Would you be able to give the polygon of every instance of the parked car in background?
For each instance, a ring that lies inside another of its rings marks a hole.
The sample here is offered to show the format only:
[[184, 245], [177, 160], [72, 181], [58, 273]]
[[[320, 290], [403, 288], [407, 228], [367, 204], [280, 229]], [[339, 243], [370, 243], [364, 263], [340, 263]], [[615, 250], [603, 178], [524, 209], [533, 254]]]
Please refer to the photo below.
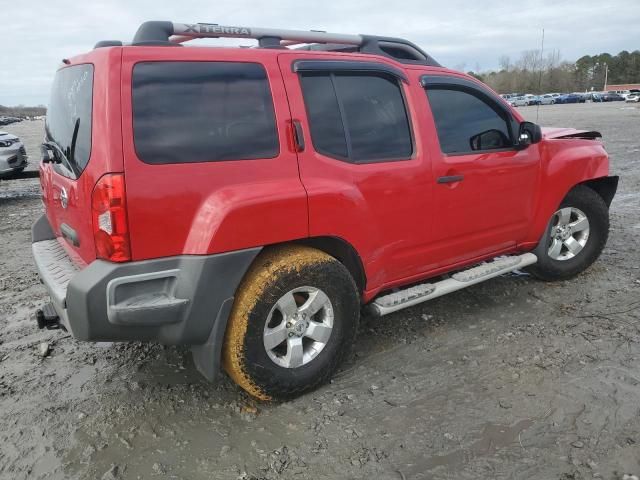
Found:
[[538, 96], [530, 94], [528, 94], [524, 96], [527, 101], [527, 105], [538, 105], [540, 102], [540, 100]]
[[7, 125], [14, 123], [20, 122], [24, 119], [16, 117], [0, 116], [0, 126]]
[[539, 96], [539, 104], [544, 105], [554, 104], [556, 103], [555, 98], [552, 94], [547, 94]]
[[528, 100], [525, 96], [519, 96], [517, 97], [513, 97], [509, 99], [509, 103], [513, 106], [516, 107], [521, 106], [525, 106], [529, 105]]
[[625, 101], [629, 103], [640, 103], [640, 93], [633, 93], [633, 92], [626, 96], [626, 98]]
[[625, 100], [630, 91], [631, 90], [610, 90], [605, 93], [610, 94], [616, 94], [622, 96]]
[[602, 102], [603, 100], [602, 95], [604, 95], [600, 92], [590, 92], [585, 95], [585, 97], [586, 101], [597, 102]]
[[564, 94], [559, 96], [555, 98], [555, 103], [561, 104], [576, 103], [583, 103], [587, 100], [581, 95], [580, 95], [572, 93], [570, 94]]
[[0, 178], [6, 177], [24, 170], [28, 163], [28, 158], [23, 144], [18, 137], [9, 133], [0, 130]]
[[602, 95], [602, 101], [607, 102], [620, 101], [624, 101], [625, 99], [621, 94], [608, 92]]

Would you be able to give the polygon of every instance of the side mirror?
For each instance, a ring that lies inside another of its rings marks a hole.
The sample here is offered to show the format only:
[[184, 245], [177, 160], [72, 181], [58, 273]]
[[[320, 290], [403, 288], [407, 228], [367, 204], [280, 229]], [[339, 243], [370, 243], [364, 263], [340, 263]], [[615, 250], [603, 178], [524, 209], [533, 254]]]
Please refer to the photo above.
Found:
[[526, 148], [530, 145], [540, 142], [542, 138], [542, 132], [540, 126], [531, 122], [525, 121], [520, 124], [518, 132], [518, 136], [516, 142], [516, 147], [520, 149]]
[[487, 150], [492, 149], [509, 148], [509, 144], [510, 142], [508, 138], [502, 131], [496, 129], [492, 129], [480, 133], [471, 137], [470, 142], [471, 151]]

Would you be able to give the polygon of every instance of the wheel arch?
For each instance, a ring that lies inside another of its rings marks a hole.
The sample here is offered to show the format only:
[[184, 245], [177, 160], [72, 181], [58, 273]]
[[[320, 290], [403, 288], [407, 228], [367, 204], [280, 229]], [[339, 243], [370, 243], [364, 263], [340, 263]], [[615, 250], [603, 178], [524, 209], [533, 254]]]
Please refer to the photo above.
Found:
[[600, 195], [609, 208], [617, 190], [619, 178], [618, 176], [608, 176], [606, 177], [602, 177], [585, 181], [573, 187], [572, 189], [579, 185], [583, 185], [590, 188]]
[[330, 236], [322, 236], [320, 237], [311, 237], [299, 240], [295, 242], [296, 244], [308, 246], [322, 251], [332, 256], [342, 263], [348, 269], [357, 287], [361, 296], [366, 287], [366, 273], [360, 256], [355, 248], [348, 242], [342, 238]]

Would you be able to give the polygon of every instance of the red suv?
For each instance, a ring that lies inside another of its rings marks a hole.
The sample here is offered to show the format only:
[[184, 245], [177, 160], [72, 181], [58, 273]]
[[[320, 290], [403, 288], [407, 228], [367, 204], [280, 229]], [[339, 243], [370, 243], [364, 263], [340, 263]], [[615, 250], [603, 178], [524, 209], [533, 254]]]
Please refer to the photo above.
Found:
[[[100, 42], [93, 51], [64, 61], [55, 78], [47, 118], [40, 175], [45, 213], [33, 226], [33, 255], [52, 301], [36, 314], [40, 327], [64, 328], [79, 339], [94, 341], [146, 341], [191, 345], [197, 369], [213, 381], [221, 364], [239, 385], [260, 399], [282, 399], [300, 394], [327, 380], [348, 352], [356, 333], [361, 308], [380, 316], [522, 267], [543, 280], [571, 278], [594, 262], [606, 243], [609, 228], [608, 209], [617, 187], [617, 177], [609, 176], [608, 157], [596, 133], [566, 129], [543, 129], [528, 121], [480, 81], [443, 67], [414, 44], [397, 38], [149, 21], [141, 26], [131, 44]], [[200, 37], [257, 38], [257, 48], [184, 47], [183, 42]]]

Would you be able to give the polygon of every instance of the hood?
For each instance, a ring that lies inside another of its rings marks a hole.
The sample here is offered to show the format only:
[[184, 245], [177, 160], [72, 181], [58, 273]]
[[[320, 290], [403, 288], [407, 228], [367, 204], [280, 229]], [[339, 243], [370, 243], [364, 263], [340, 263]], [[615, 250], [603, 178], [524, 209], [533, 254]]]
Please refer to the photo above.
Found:
[[542, 134], [544, 139], [566, 139], [570, 138], [591, 139], [601, 138], [602, 136], [599, 132], [595, 131], [579, 130], [572, 128], [556, 128], [542, 127]]

